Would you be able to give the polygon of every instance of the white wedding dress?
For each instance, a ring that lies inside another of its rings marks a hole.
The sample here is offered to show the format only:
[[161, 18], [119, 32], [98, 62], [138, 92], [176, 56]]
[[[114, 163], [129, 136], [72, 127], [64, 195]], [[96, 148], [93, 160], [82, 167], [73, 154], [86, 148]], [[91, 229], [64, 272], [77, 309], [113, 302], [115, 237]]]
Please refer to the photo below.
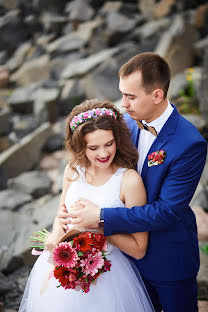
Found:
[[[44, 251], [37, 260], [30, 274], [20, 306], [19, 312], [57, 312], [61, 311], [66, 312], [143, 312], [153, 312], [154, 309], [148, 295], [141, 278], [139, 274], [124, 254], [118, 249], [108, 243], [107, 259], [111, 260], [111, 270], [99, 276], [96, 285], [91, 285], [88, 293], [71, 289], [66, 290], [62, 287], [57, 288], [59, 281], [53, 277], [48, 279], [49, 273], [52, 269], [52, 265], [48, 261], [50, 255], [50, 251]], [[93, 186], [87, 183], [85, 177], [84, 169], [79, 169], [80, 177], [72, 183], [66, 194], [65, 203], [68, 210], [70, 209], [70, 205], [74, 203], [78, 198], [85, 198], [102, 207], [124, 207], [123, 202], [119, 199], [121, 182], [123, 174], [126, 169], [120, 167], [115, 174], [103, 185], [99, 186]]]

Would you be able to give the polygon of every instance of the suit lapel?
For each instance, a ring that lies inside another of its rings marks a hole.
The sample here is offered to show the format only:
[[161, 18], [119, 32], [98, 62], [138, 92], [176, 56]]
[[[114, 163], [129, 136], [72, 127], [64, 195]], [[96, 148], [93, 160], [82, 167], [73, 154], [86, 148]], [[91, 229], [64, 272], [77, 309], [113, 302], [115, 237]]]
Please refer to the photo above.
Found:
[[173, 104], [171, 105], [175, 108], [174, 109], [172, 113], [164, 125], [160, 132], [158, 136], [153, 143], [148, 152], [144, 162], [141, 175], [143, 180], [146, 176], [148, 169], [148, 155], [158, 150], [162, 149], [164, 145], [168, 142], [169, 138], [169, 136], [174, 134], [179, 116], [179, 114], [175, 106]]

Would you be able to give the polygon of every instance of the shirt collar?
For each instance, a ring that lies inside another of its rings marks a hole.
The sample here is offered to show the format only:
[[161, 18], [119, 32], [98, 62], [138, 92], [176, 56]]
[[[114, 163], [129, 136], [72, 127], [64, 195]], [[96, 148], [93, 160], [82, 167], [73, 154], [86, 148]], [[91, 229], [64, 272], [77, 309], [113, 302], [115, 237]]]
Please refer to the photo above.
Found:
[[170, 103], [168, 99], [168, 105], [166, 109], [163, 113], [162, 115], [161, 115], [156, 119], [149, 123], [148, 123], [144, 120], [141, 121], [145, 123], [149, 126], [151, 126], [155, 128], [157, 132], [158, 133], [159, 133], [166, 122], [172, 113], [173, 109], [172, 105]]

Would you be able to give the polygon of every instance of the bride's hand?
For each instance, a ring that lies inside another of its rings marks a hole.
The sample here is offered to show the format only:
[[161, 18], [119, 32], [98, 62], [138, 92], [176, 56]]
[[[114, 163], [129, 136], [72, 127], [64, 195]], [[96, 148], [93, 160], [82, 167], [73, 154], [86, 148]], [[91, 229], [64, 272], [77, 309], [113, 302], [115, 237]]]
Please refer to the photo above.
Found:
[[55, 248], [58, 243], [60, 239], [60, 235], [57, 235], [59, 234], [53, 232], [51, 233], [49, 232], [46, 236], [44, 242], [45, 250], [47, 250], [51, 251]]

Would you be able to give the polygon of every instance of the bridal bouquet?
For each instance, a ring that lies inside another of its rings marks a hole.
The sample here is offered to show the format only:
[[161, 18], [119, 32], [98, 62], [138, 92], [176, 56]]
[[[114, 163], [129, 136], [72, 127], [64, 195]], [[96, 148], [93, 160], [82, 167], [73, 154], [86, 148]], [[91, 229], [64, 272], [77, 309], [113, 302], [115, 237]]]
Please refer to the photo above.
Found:
[[[69, 242], [65, 241], [60, 243], [56, 246], [52, 252], [52, 256], [53, 262], [55, 267], [53, 273], [54, 277], [59, 280], [60, 284], [58, 287], [62, 286], [66, 289], [70, 289], [81, 290], [86, 293], [90, 291], [90, 285], [95, 282], [99, 275], [107, 271], [110, 271], [111, 264], [109, 260], [106, 259], [107, 244], [105, 236], [101, 234], [89, 232], [84, 232], [75, 237], [71, 240]], [[31, 237], [34, 241], [42, 243], [44, 242], [44, 238], [46, 235], [45, 229], [44, 232], [39, 231], [38, 233], [39, 241], [36, 237]], [[36, 245], [31, 247], [42, 248]]]

